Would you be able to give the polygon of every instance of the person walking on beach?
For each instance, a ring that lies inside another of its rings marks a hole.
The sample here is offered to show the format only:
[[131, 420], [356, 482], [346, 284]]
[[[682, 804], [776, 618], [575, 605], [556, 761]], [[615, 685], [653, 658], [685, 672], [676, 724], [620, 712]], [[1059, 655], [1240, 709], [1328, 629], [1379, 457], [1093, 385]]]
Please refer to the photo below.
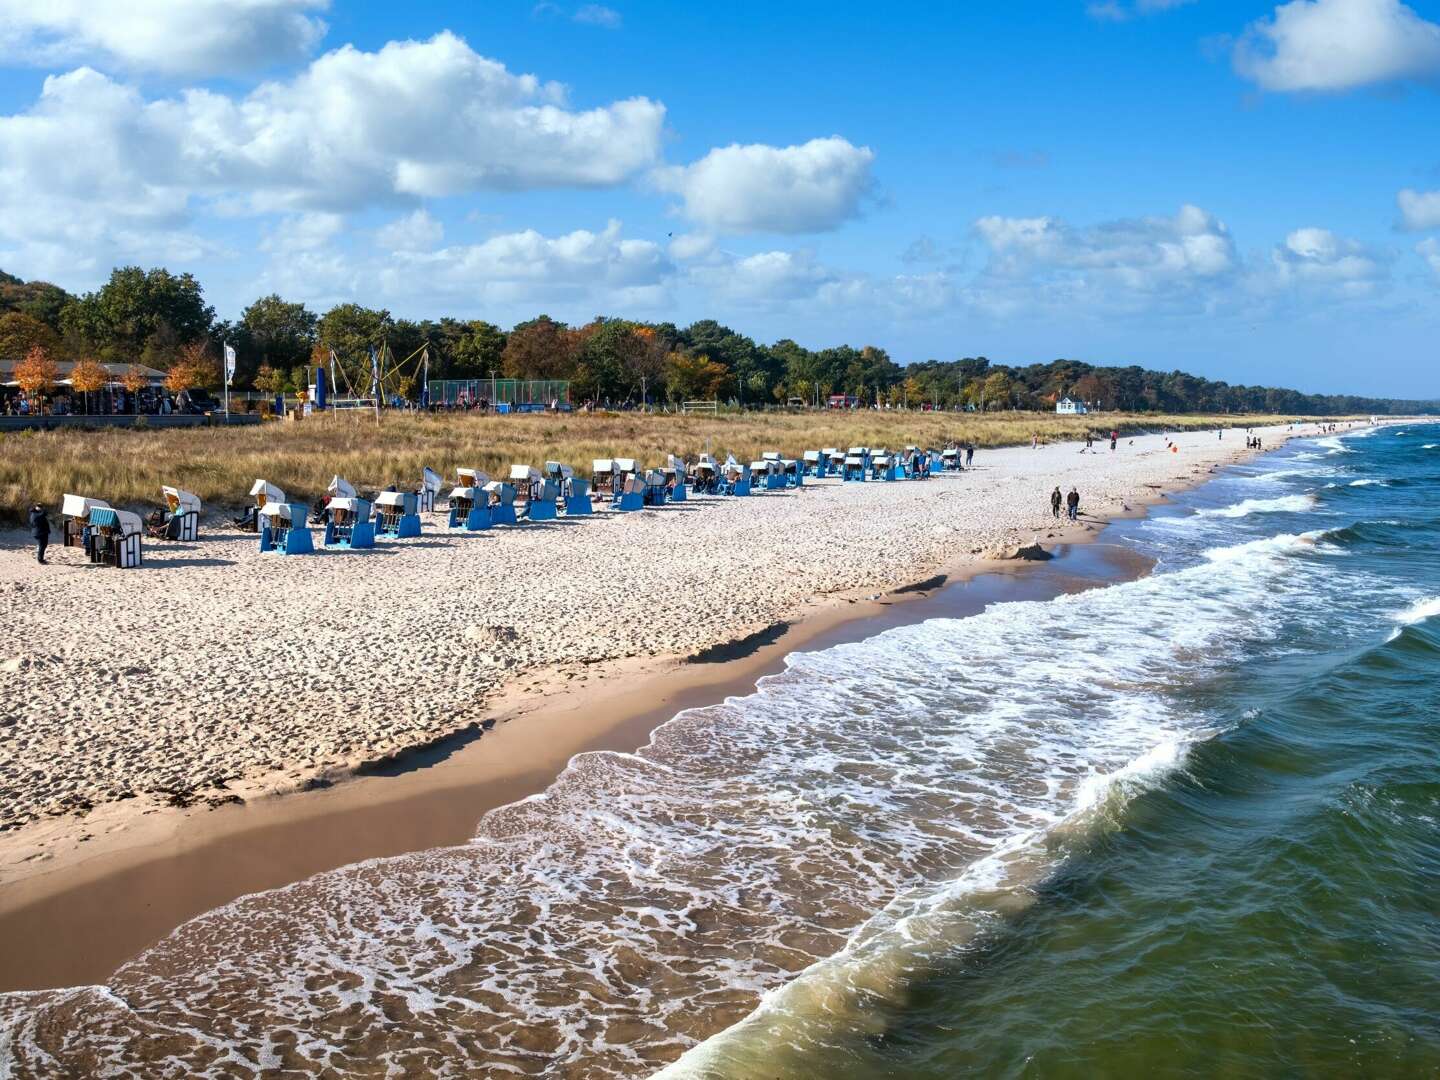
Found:
[[1052, 514], [1055, 519], [1059, 521], [1062, 502], [1062, 493], [1060, 487], [1057, 485], [1051, 494], [1050, 500], [1052, 509]]
[[1118, 431], [1112, 429], [1110, 441], [1110, 448], [1112, 452], [1117, 449], [1118, 437]]
[[1071, 522], [1078, 522], [1078, 508], [1080, 501], [1080, 497], [1076, 488], [1072, 486], [1072, 489], [1066, 497], [1066, 501], [1068, 517]]
[[28, 521], [32, 537], [35, 541], [37, 562], [41, 565], [46, 565], [45, 554], [48, 545], [50, 533], [50, 524], [42, 506], [38, 503], [33, 505], [28, 516]]
[[975, 445], [972, 441], [966, 444], [966, 457], [965, 464], [968, 469], [972, 465], [975, 449]]

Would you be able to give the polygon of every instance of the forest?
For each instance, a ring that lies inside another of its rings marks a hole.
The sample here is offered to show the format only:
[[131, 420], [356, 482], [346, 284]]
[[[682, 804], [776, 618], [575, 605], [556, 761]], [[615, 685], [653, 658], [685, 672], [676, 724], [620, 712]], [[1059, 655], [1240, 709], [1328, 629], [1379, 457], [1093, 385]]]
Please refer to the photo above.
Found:
[[[824, 404], [831, 395], [849, 395], [857, 404], [975, 410], [1049, 410], [1064, 395], [1110, 411], [1176, 413], [1405, 414], [1440, 411], [1440, 403], [1305, 393], [1293, 389], [1227, 383], [1181, 372], [1153, 370], [1140, 365], [1102, 366], [1064, 358], [1021, 366], [995, 363], [982, 356], [897, 362], [880, 346], [842, 344], [813, 350], [786, 338], [766, 345], [711, 319], [682, 327], [601, 316], [575, 327], [542, 314], [506, 329], [484, 320], [443, 317], [418, 321], [395, 317], [388, 311], [344, 302], [321, 314], [274, 294], [257, 298], [233, 321], [218, 319], [194, 275], [130, 266], [115, 269], [101, 289], [77, 296], [47, 282], [27, 281], [0, 271], [0, 360], [19, 361], [26, 357], [142, 364], [165, 371], [187, 364], [197, 385], [219, 386], [221, 343], [235, 346], [238, 364], [232, 387], [275, 393], [304, 387], [307, 365], [328, 362], [331, 352], [352, 371], [365, 371], [371, 348], [386, 348], [392, 357], [428, 356], [430, 378], [522, 378], [571, 380], [571, 401], [613, 405], [711, 399], [744, 407]], [[399, 391], [412, 398], [418, 389], [412, 377]]]

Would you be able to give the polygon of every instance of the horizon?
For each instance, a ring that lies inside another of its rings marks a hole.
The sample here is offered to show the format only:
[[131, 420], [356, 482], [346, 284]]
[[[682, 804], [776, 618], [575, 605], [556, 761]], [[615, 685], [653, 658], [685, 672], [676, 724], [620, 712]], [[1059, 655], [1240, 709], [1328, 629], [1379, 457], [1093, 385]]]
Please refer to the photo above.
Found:
[[0, 268], [78, 293], [99, 288], [113, 266], [132, 264], [193, 273], [225, 319], [270, 291], [319, 311], [349, 301], [411, 319], [480, 318], [506, 327], [544, 312], [574, 324], [599, 314], [682, 326], [708, 317], [766, 344], [787, 337], [808, 348], [876, 344], [900, 363], [982, 356], [1011, 367], [1056, 360], [1180, 371], [1230, 383], [1417, 400], [1440, 398], [1431, 346], [1440, 273], [1440, 162], [1423, 150], [1440, 70], [1440, 5], [1367, 0], [1200, 4], [1177, 0], [1057, 4], [1038, 26], [1002, 11], [854, 10], [738, 5], [729, 18], [653, 4], [511, 4], [485, 13], [438, 1], [380, 13], [342, 0], [254, 0], [236, 13], [217, 0], [134, 11], [113, 2], [32, 9], [0, 1]]

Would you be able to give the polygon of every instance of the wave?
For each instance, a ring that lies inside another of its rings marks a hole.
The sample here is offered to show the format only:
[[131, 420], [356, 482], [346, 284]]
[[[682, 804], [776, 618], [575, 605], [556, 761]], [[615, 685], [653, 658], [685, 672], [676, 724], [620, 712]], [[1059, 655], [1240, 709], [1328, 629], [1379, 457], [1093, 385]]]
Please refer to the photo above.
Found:
[[1240, 518], [1259, 513], [1288, 512], [1298, 513], [1313, 509], [1317, 504], [1317, 497], [1312, 494], [1299, 494], [1267, 499], [1247, 499], [1227, 507], [1198, 510], [1195, 516], [1199, 518]]
[[1317, 446], [1326, 448], [1329, 453], [1355, 453], [1356, 451], [1352, 448], [1345, 446], [1339, 437], [1333, 436], [1320, 439], [1315, 442]]
[[1431, 450], [1437, 448], [1437, 444], [1423, 444], [1421, 449]]
[[1315, 549], [1329, 536], [1324, 529], [1295, 534], [1285, 533], [1231, 545], [1207, 549], [1201, 553], [1205, 559], [1213, 563], [1221, 562], [1228, 563], [1259, 558], [1271, 558], [1301, 551]]
[[1411, 607], [1396, 615], [1395, 621], [1402, 625], [1414, 625], [1440, 614], [1440, 596], [1428, 599], [1416, 601]]
[[1376, 478], [1362, 478], [1350, 482], [1348, 486], [1352, 487], [1375, 486], [1388, 486], [1388, 482], [1384, 480]]

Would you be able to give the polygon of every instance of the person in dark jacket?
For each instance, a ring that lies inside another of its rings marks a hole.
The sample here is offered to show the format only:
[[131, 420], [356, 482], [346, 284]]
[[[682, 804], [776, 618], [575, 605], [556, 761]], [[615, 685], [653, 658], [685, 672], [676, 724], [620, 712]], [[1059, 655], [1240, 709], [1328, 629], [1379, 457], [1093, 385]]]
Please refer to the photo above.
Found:
[[1073, 487], [1066, 497], [1067, 508], [1069, 520], [1073, 522], [1078, 520], [1078, 508], [1080, 501], [1080, 497], [1077, 489]]
[[50, 530], [50, 524], [43, 508], [40, 504], [35, 504], [30, 511], [28, 518], [31, 534], [36, 544], [36, 553], [37, 561], [42, 565], [46, 565], [45, 554], [49, 542]]
[[1051, 494], [1050, 499], [1053, 517], [1059, 521], [1062, 502], [1062, 493], [1058, 484]]

